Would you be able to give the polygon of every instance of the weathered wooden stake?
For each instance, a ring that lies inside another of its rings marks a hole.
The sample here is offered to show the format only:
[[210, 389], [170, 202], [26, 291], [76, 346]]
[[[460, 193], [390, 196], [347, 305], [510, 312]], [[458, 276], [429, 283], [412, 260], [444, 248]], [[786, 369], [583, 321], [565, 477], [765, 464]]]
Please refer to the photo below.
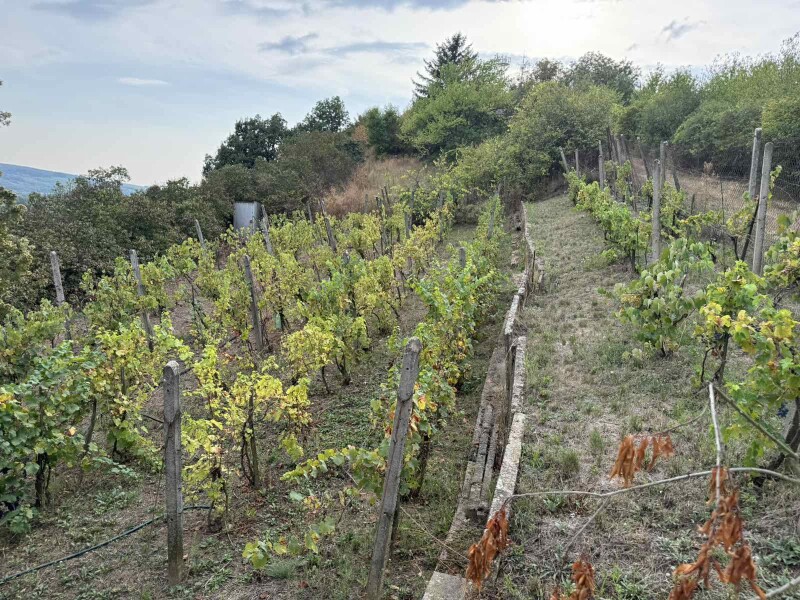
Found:
[[576, 175], [580, 176], [579, 156], [579, 152], [577, 148], [575, 150], [575, 169]]
[[367, 600], [378, 600], [381, 596], [384, 569], [389, 552], [392, 525], [398, 506], [397, 500], [403, 464], [404, 449], [413, 403], [414, 386], [419, 372], [419, 356], [423, 346], [418, 338], [412, 337], [406, 345], [403, 356], [401, 373], [391, 439], [388, 451], [387, 468], [384, 484], [374, 546], [366, 592]]
[[198, 219], [194, 219], [195, 228], [198, 240], [202, 248], [205, 249], [206, 245], [203, 233]]
[[598, 142], [599, 155], [598, 164], [599, 170], [598, 174], [600, 187], [602, 190], [605, 186], [605, 168], [602, 141]]
[[466, 267], [466, 249], [462, 246], [460, 247], [459, 248], [459, 260], [460, 268], [463, 269]]
[[643, 163], [646, 175], [646, 179], [650, 179], [651, 175], [647, 162], [644, 151], [643, 146], [639, 137], [637, 137], [637, 144], [639, 148], [640, 154], [641, 159]]
[[326, 212], [324, 200], [320, 200], [320, 207], [326, 229], [326, 233], [328, 241], [330, 247], [335, 254], [337, 251], [337, 245], [335, 237], [333, 230], [331, 226], [330, 220]]
[[663, 165], [660, 160], [655, 161], [653, 184], [652, 219], [651, 247], [652, 251], [652, 263], [658, 260], [661, 252], [660, 245], [661, 232], [660, 215], [660, 202], [662, 174]]
[[50, 251], [50, 257], [51, 267], [56, 296], [56, 305], [60, 306], [65, 302], [65, 298], [60, 268], [60, 263], [56, 251]]
[[[137, 296], [141, 297], [145, 296], [145, 290], [143, 285], [138, 257], [137, 253], [135, 249], [130, 249], [130, 261], [133, 269], [133, 273], [137, 283]], [[151, 351], [153, 350], [153, 330], [148, 311], [144, 308], [141, 314], [141, 318], [146, 334], [148, 342], [148, 346]]]
[[252, 335], [254, 346], [257, 351], [261, 351], [264, 343], [259, 306], [258, 305], [257, 290], [252, 271], [250, 257], [244, 254], [243, 260], [245, 275], [250, 290], [251, 300], [251, 319], [253, 330]]
[[[62, 278], [60, 268], [60, 262], [56, 251], [51, 251], [50, 254], [51, 267], [56, 296], [56, 305], [59, 306], [63, 305], [65, 301]], [[65, 328], [66, 338], [71, 340], [71, 327], [70, 320], [68, 317], [65, 322]]]
[[762, 128], [758, 127], [754, 131], [751, 159], [751, 163], [748, 188], [748, 192], [751, 200], [755, 201], [756, 197], [758, 180], [758, 170], [761, 148]]
[[761, 178], [761, 182], [755, 227], [755, 234], [752, 270], [758, 275], [762, 275], [765, 238], [765, 231], [767, 207], [769, 192], [773, 146], [773, 142], [768, 142], [764, 147]]
[[165, 470], [166, 480], [165, 491], [168, 556], [168, 579], [170, 586], [180, 583], [183, 573], [183, 504], [181, 479], [182, 469], [180, 384], [179, 366], [177, 362], [169, 361], [164, 369], [164, 424], [165, 446]]
[[270, 225], [269, 220], [269, 216], [266, 212], [262, 207], [263, 216], [260, 223], [261, 230], [267, 252], [271, 255], [274, 255], [274, 249], [271, 240], [269, 229]]
[[659, 159], [661, 163], [661, 178], [659, 184], [662, 188], [662, 190], [666, 180], [667, 157], [666, 155], [668, 142], [663, 140], [660, 144], [659, 153]]
[[568, 165], [563, 148], [559, 147], [559, 150], [565, 175], [569, 172], [569, 169]]
[[680, 192], [681, 188], [677, 172], [677, 167], [675, 159], [675, 151], [673, 146], [670, 153], [671, 155], [671, 162], [673, 181], [676, 191]]

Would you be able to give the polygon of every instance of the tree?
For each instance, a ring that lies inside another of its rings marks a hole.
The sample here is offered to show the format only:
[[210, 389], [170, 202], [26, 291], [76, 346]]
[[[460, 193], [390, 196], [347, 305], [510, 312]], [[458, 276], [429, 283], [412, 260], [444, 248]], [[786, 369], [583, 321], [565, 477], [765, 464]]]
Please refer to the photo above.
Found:
[[598, 52], [588, 52], [572, 65], [563, 78], [567, 84], [578, 87], [590, 85], [605, 86], [618, 92], [623, 104], [627, 104], [631, 99], [635, 91], [639, 76], [639, 69], [627, 60], [616, 61]]
[[[465, 66], [476, 63], [478, 57], [476, 52], [472, 50], [472, 45], [467, 43], [467, 38], [462, 33], [458, 32], [440, 44], [436, 46], [435, 55], [432, 60], [424, 60], [425, 73], [416, 73], [420, 81], [414, 81], [415, 93], [416, 98], [428, 97], [432, 87], [441, 84], [443, 79], [443, 71], [446, 65], [456, 65]], [[459, 71], [466, 77], [470, 76], [469, 68]]]
[[660, 68], [650, 74], [643, 88], [636, 92], [631, 103], [620, 113], [620, 127], [624, 133], [632, 137], [640, 136], [644, 142], [655, 147], [663, 140], [670, 140], [683, 122], [699, 106], [700, 98], [697, 82], [693, 75], [686, 71], [676, 71], [667, 77]]
[[[11, 114], [8, 112], [0, 111], [0, 126], [6, 126], [10, 124], [10, 122]], [[0, 81], [0, 86], [2, 86], [3, 81]]]
[[304, 131], [331, 132], [336, 133], [341, 131], [346, 128], [349, 123], [349, 114], [345, 107], [344, 103], [339, 96], [334, 96], [317, 102], [314, 107], [305, 118], [297, 127], [297, 131]]
[[0, 187], [0, 317], [5, 316], [10, 301], [14, 291], [20, 283], [26, 279], [32, 260], [32, 248], [28, 239], [15, 233], [22, 221], [26, 210], [25, 206], [18, 203], [15, 194], [4, 188]]
[[206, 155], [203, 171], [204, 175], [218, 168], [228, 165], [240, 164], [251, 169], [258, 158], [270, 161], [276, 159], [279, 146], [289, 132], [285, 119], [278, 112], [267, 119], [263, 119], [260, 115], [237, 121], [234, 132], [221, 144], [214, 157]]
[[461, 64], [446, 64], [441, 71], [441, 81], [430, 87], [428, 96], [417, 98], [403, 117], [402, 132], [406, 140], [422, 152], [431, 156], [451, 153], [460, 147], [476, 144], [505, 130], [513, 101], [506, 75], [507, 64], [499, 60], [493, 59], [486, 61], [476, 60]]
[[522, 103], [509, 125], [508, 141], [511, 155], [515, 162], [523, 185], [529, 188], [539, 180], [558, 168], [559, 155], [558, 148], [562, 147], [567, 155], [577, 149], [593, 148], [599, 139], [603, 139], [611, 122], [611, 117], [618, 99], [617, 95], [613, 90], [599, 86], [590, 86], [575, 88], [556, 82], [548, 82], [534, 86]]
[[517, 102], [520, 102], [534, 85], [551, 81], [559, 81], [564, 77], [565, 71], [564, 64], [559, 61], [546, 58], [541, 58], [532, 64], [526, 57], [520, 66], [520, 70], [512, 86], [512, 88], [517, 98]]
[[401, 138], [401, 117], [397, 109], [393, 105], [389, 105], [383, 110], [377, 107], [371, 108], [362, 116], [361, 120], [366, 128], [369, 145], [374, 148], [377, 156], [402, 154], [408, 152], [408, 147]]

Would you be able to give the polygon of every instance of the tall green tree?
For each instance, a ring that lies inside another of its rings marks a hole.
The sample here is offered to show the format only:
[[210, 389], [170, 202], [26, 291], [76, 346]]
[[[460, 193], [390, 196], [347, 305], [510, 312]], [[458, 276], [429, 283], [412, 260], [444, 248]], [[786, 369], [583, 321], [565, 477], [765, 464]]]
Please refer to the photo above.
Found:
[[410, 150], [401, 137], [401, 127], [402, 119], [397, 109], [393, 105], [388, 105], [382, 110], [378, 107], [374, 107], [365, 112], [361, 119], [367, 131], [368, 143], [375, 151], [378, 156], [403, 154]]
[[608, 87], [616, 91], [625, 105], [630, 101], [636, 89], [640, 71], [632, 62], [625, 60], [617, 61], [598, 52], [588, 52], [579, 58], [568, 70], [564, 76], [563, 81], [569, 85], [577, 87], [583, 87], [591, 85]]
[[506, 74], [507, 64], [497, 59], [483, 61], [475, 59], [463, 64], [446, 64], [441, 71], [441, 80], [430, 86], [427, 96], [418, 97], [403, 117], [402, 132], [405, 139], [422, 153], [431, 156], [444, 154], [454, 158], [453, 152], [461, 147], [476, 144], [505, 130], [513, 103], [513, 97]]
[[632, 138], [639, 135], [647, 145], [655, 146], [663, 140], [670, 140], [683, 122], [700, 105], [700, 93], [698, 84], [692, 73], [680, 70], [666, 76], [662, 69], [658, 68], [649, 75], [644, 86], [636, 92], [631, 103], [620, 112], [619, 124], [621, 131]]
[[430, 60], [424, 60], [425, 71], [417, 74], [418, 80], [414, 81], [415, 93], [416, 98], [427, 97], [430, 93], [431, 88], [441, 84], [443, 80], [444, 70], [447, 65], [457, 65], [463, 68], [457, 71], [467, 78], [472, 73], [468, 66], [475, 65], [478, 57], [464, 34], [458, 32], [436, 46], [434, 58]]
[[206, 155], [203, 171], [204, 175], [222, 166], [239, 164], [249, 168], [253, 167], [257, 159], [271, 161], [277, 158], [278, 148], [289, 132], [285, 119], [278, 113], [276, 113], [266, 120], [259, 115], [237, 121], [233, 133], [222, 143], [214, 156]]
[[329, 98], [318, 101], [302, 122], [298, 125], [297, 130], [309, 132], [313, 131], [322, 132], [331, 132], [336, 133], [345, 129], [349, 124], [349, 114], [342, 99], [338, 96]]
[[558, 163], [559, 159], [558, 148], [563, 147], [568, 156], [575, 150], [595, 147], [598, 139], [602, 139], [611, 123], [611, 118], [619, 98], [615, 91], [603, 86], [570, 87], [558, 82], [547, 82], [535, 86], [523, 101], [509, 125], [507, 142], [510, 146], [509, 152], [515, 163], [522, 185], [528, 189], [539, 180], [559, 168]]

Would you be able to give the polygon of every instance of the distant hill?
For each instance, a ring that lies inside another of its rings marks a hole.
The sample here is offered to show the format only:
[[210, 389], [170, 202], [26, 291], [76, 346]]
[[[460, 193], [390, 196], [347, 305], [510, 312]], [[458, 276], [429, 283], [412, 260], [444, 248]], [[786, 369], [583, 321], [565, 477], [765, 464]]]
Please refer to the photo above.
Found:
[[[34, 192], [44, 194], [51, 192], [57, 183], [66, 183], [75, 179], [77, 175], [3, 163], [0, 163], [0, 186], [15, 192], [20, 199], [25, 200], [29, 194]], [[145, 189], [145, 187], [131, 184], [124, 184], [122, 188], [124, 193], [128, 195], [138, 190]]]

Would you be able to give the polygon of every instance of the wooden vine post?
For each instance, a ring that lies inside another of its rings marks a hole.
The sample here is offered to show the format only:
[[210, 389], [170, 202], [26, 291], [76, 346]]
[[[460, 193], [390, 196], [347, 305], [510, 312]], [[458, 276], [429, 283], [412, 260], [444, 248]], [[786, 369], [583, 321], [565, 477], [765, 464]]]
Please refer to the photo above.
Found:
[[668, 141], [661, 141], [659, 149], [659, 158], [661, 165], [661, 173], [660, 177], [659, 184], [662, 188], [666, 180], [666, 166], [667, 156], [666, 156]]
[[[56, 251], [50, 251], [50, 260], [54, 286], [56, 294], [56, 305], [59, 306], [63, 305], [65, 301], [65, 296], [63, 288], [63, 283], [60, 268], [60, 262]], [[71, 328], [69, 318], [66, 319], [65, 326], [65, 331], [67, 339], [71, 339]]]
[[180, 383], [179, 366], [177, 362], [169, 361], [164, 369], [164, 425], [165, 447], [165, 472], [166, 480], [165, 489], [168, 559], [168, 579], [170, 586], [180, 583], [183, 573], [183, 504], [181, 478], [182, 468]]
[[651, 248], [652, 252], [651, 257], [653, 263], [659, 259], [661, 252], [660, 240], [661, 236], [660, 211], [661, 195], [661, 186], [663, 166], [660, 160], [655, 161], [653, 184], [652, 219]]
[[258, 305], [257, 291], [252, 271], [250, 256], [244, 255], [243, 260], [246, 279], [249, 287], [251, 299], [251, 311], [252, 337], [255, 350], [260, 352], [263, 347], [263, 335], [261, 323], [260, 313]]
[[320, 206], [325, 226], [328, 243], [333, 252], [336, 253], [337, 251], [337, 245], [335, 237], [333, 230], [331, 226], [330, 220], [326, 212], [324, 200], [320, 200]]
[[599, 141], [598, 144], [599, 155], [598, 162], [598, 171], [599, 175], [598, 175], [600, 187], [602, 190], [605, 186], [605, 167], [603, 150], [602, 141]]
[[[145, 291], [142, 280], [140, 266], [137, 253], [135, 249], [130, 249], [130, 261], [133, 269], [133, 273], [137, 284], [137, 296], [141, 298], [145, 296]], [[153, 330], [149, 314], [146, 308], [143, 308], [141, 314], [141, 318], [146, 334], [150, 351], [153, 351]]]
[[565, 154], [563, 148], [559, 147], [559, 150], [565, 175], [569, 172], [569, 169]]
[[461, 269], [464, 269], [466, 266], [466, 251], [465, 247], [461, 246], [460, 248], [459, 246], [459, 264]]
[[270, 226], [269, 219], [269, 215], [264, 211], [262, 206], [263, 216], [261, 220], [260, 226], [267, 252], [271, 255], [275, 254], [271, 240], [269, 228]]
[[419, 371], [419, 356], [423, 346], [418, 338], [412, 337], [407, 344], [404, 351], [394, 419], [387, 461], [387, 470], [385, 478], [368, 581], [366, 593], [367, 600], [378, 600], [381, 596], [384, 570], [390, 547], [392, 527], [398, 507], [398, 495], [403, 464], [404, 450], [413, 404], [414, 388]]
[[195, 217], [194, 222], [195, 228], [198, 240], [201, 246], [201, 248], [205, 249], [206, 245], [204, 237], [199, 221]]
[[747, 254], [747, 251], [751, 241], [756, 218], [757, 217], [758, 199], [757, 195], [758, 189], [758, 180], [759, 162], [761, 151], [761, 147], [762, 129], [757, 127], [754, 131], [750, 170], [748, 186], [748, 192], [750, 199], [756, 203], [756, 210], [751, 218], [741, 254], [741, 259], [744, 260]]
[[651, 176], [649, 168], [641, 141], [639, 137], [637, 137], [637, 144], [639, 148], [640, 156], [644, 166], [646, 177], [646, 179], [650, 179]]
[[773, 148], [773, 142], [765, 143], [762, 165], [760, 192], [756, 216], [753, 260], [752, 267], [753, 272], [758, 275], [762, 275], [763, 265], [763, 260], [765, 241], [765, 232], [767, 205], [769, 194]]
[[50, 259], [53, 279], [56, 295], [56, 305], [60, 306], [65, 302], [65, 298], [60, 268], [60, 263], [56, 251], [50, 251]]
[[579, 152], [577, 148], [575, 150], [575, 169], [576, 175], [580, 176], [579, 157]]

